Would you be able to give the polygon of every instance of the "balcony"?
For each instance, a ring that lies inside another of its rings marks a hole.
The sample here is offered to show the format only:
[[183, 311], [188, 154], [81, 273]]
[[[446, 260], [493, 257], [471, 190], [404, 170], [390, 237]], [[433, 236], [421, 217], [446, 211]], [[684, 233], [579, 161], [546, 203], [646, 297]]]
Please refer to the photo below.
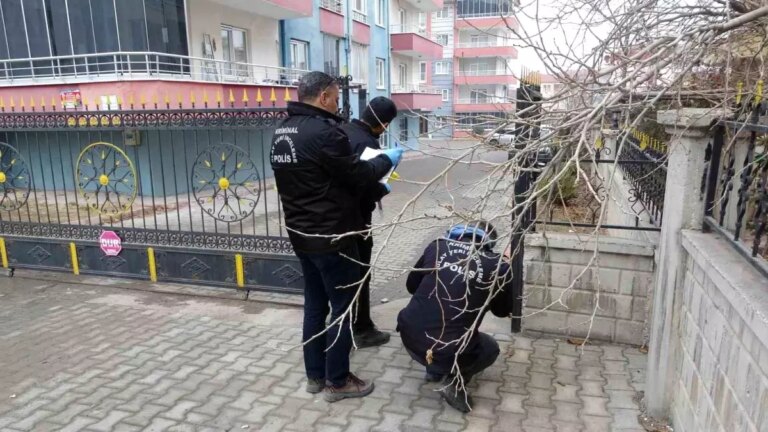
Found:
[[395, 103], [399, 110], [410, 110], [431, 111], [440, 107], [442, 103], [441, 92], [439, 88], [423, 85], [414, 85], [410, 84], [402, 85], [393, 85], [391, 92], [391, 98]]
[[483, 40], [467, 42], [458, 42], [454, 51], [454, 56], [458, 58], [487, 57], [517, 58], [517, 52], [516, 48], [512, 46], [511, 40], [501, 39], [503, 40]]
[[212, 0], [222, 5], [234, 8], [275, 19], [289, 19], [307, 17], [312, 16], [312, 2], [304, 0]]
[[503, 17], [497, 13], [494, 15], [466, 16], [458, 16], [455, 21], [455, 29], [478, 29], [507, 28], [516, 30], [519, 29], [519, 24], [515, 17], [511, 16], [505, 16]]
[[512, 85], [518, 82], [517, 80], [510, 70], [504, 69], [497, 70], [483, 69], [478, 69], [474, 70], [454, 70], [454, 84], [459, 85], [486, 84], [495, 84]]
[[391, 48], [393, 53], [402, 55], [418, 59], [439, 59], [443, 57], [443, 46], [432, 39], [430, 33], [424, 28], [413, 26], [395, 25], [390, 27]]
[[407, 3], [419, 11], [428, 12], [438, 11], [443, 8], [444, 4], [444, 0], [403, 0]]
[[296, 86], [300, 77], [308, 71], [249, 63], [244, 63], [153, 52], [112, 52], [106, 53], [5, 60], [0, 60], [0, 87], [36, 84], [58, 84], [142, 80], [172, 80], [236, 84]]
[[320, 0], [320, 28], [321, 32], [340, 37], [345, 37], [345, 20], [342, 1], [338, 0]]
[[487, 97], [467, 98], [461, 98], [456, 100], [454, 104], [454, 112], [513, 112], [515, 108], [514, 99], [495, 96], [485, 96]]

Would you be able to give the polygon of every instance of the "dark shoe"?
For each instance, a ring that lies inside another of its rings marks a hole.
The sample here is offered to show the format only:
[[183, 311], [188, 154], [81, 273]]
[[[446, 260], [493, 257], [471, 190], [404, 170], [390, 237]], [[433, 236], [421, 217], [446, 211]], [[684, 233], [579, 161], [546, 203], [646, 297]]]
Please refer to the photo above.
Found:
[[390, 339], [390, 333], [380, 331], [374, 327], [371, 329], [363, 331], [354, 331], [354, 336], [355, 344], [359, 350], [360, 349], [378, 346], [386, 344]]
[[325, 379], [320, 379], [308, 378], [306, 386], [306, 390], [308, 393], [315, 394], [320, 393], [325, 387]]
[[427, 371], [425, 374], [425, 381], [432, 383], [440, 382], [444, 379], [444, 375]]
[[468, 413], [471, 411], [473, 402], [471, 398], [464, 389], [460, 389], [454, 384], [449, 383], [448, 378], [443, 382], [447, 386], [440, 391], [441, 396], [450, 406], [463, 413]]
[[356, 377], [354, 374], [350, 373], [344, 386], [338, 388], [331, 385], [328, 385], [325, 390], [324, 398], [327, 402], [332, 403], [347, 398], [360, 398], [366, 396], [372, 392], [374, 388], [374, 385], [372, 381], [366, 382]]

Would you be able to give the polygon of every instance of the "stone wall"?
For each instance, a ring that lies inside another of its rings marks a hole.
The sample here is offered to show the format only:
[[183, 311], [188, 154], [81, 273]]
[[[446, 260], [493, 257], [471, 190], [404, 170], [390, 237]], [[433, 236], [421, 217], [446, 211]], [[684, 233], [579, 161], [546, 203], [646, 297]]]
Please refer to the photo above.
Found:
[[683, 230], [682, 241], [685, 252], [682, 292], [678, 292], [675, 301], [676, 318], [674, 323], [673, 346], [677, 353], [672, 394], [671, 418], [675, 431], [768, 431], [768, 279], [758, 272], [722, 238], [710, 233]]
[[593, 237], [575, 234], [547, 233], [526, 236], [525, 315], [534, 314], [523, 319], [523, 329], [554, 334], [599, 340], [637, 345], [644, 345], [647, 339], [648, 308], [653, 281], [654, 263], [654, 246], [648, 243], [623, 238], [601, 237], [597, 243]]

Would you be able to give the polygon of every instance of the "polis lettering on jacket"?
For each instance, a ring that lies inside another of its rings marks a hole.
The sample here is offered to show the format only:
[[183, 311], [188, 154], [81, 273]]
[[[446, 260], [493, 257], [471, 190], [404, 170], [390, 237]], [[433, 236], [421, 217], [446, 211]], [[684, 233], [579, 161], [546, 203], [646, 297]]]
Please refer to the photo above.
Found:
[[[271, 158], [271, 162], [277, 164], [294, 164], [298, 162], [293, 141], [289, 136], [283, 134], [276, 139], [272, 147]], [[296, 130], [296, 128], [282, 128], [278, 130]]]

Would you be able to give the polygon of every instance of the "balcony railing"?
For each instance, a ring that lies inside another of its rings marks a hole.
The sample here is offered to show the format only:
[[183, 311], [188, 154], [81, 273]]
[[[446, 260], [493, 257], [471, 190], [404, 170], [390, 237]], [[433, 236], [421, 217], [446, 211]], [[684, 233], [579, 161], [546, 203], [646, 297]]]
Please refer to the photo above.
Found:
[[498, 96], [492, 96], [488, 95], [490, 96], [471, 98], [459, 98], [456, 100], [456, 104], [478, 105], [491, 104], [497, 104], [499, 103], [510, 104], [514, 102], [514, 98]]
[[339, 14], [343, 14], [343, 6], [341, 0], [320, 0], [320, 7], [324, 8]]
[[460, 42], [456, 44], [456, 48], [476, 48], [499, 47], [513, 47], [513, 40], [504, 38], [506, 39], [481, 40], [466, 42]]
[[352, 16], [353, 20], [366, 24], [368, 23], [368, 18], [366, 14], [362, 12], [354, 10], [352, 12]]
[[0, 86], [18, 85], [30, 82], [46, 82], [101, 81], [157, 78], [212, 82], [225, 82], [249, 84], [296, 85], [300, 77], [308, 71], [303, 70], [247, 63], [237, 62], [153, 52], [112, 52], [106, 53], [5, 60], [0, 60]]
[[425, 25], [400, 24], [390, 25], [390, 34], [406, 34], [408, 33], [417, 34], [423, 37], [431, 40], [435, 42], [440, 43], [437, 39], [433, 34], [427, 30]]
[[391, 89], [391, 93], [412, 93], [435, 94], [441, 94], [441, 91], [439, 87], [432, 86], [420, 84], [394, 84]]
[[493, 70], [495, 69], [479, 69], [477, 70], [460, 70], [456, 71], [456, 76], [506, 76], [513, 75], [513, 72], [511, 70], [503, 69]]

